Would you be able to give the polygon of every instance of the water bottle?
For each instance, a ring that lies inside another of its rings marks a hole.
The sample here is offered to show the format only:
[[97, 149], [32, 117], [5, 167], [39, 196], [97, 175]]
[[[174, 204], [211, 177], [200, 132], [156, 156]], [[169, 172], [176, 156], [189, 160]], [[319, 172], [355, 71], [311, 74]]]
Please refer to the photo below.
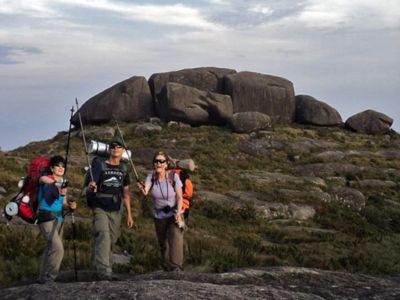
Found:
[[[89, 144], [88, 145], [88, 153], [91, 154], [102, 156], [108, 156], [109, 154], [109, 145], [104, 143], [92, 140], [91, 140]], [[130, 159], [128, 158], [131, 157], [131, 151], [125, 149], [122, 155], [122, 159], [126, 161]]]
[[30, 200], [30, 199], [29, 195], [24, 195], [26, 196], [23, 196], [21, 201], [24, 203], [28, 204]]
[[25, 177], [21, 177], [19, 181], [18, 182], [18, 188], [22, 189], [23, 186], [25, 181]]

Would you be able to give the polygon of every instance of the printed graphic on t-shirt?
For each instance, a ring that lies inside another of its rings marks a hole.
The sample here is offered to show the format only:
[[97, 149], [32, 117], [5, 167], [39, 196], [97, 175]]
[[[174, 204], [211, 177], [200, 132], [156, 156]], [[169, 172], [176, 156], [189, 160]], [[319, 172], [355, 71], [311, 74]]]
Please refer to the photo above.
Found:
[[120, 169], [117, 169], [113, 170], [105, 170], [103, 174], [103, 179], [102, 186], [101, 190], [107, 193], [118, 193], [119, 189], [123, 186], [123, 173]]
[[108, 187], [117, 187], [121, 186], [120, 180], [121, 182], [121, 180], [114, 176], [108, 179], [104, 180], [103, 184]]

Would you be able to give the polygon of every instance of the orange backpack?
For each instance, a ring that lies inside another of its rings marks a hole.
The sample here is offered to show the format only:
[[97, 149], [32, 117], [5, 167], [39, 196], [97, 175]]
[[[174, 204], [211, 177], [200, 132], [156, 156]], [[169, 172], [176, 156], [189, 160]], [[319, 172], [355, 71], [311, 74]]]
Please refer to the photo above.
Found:
[[193, 186], [192, 182], [189, 177], [189, 175], [187, 171], [179, 168], [174, 168], [176, 169], [170, 169], [169, 171], [173, 172], [179, 175], [179, 177], [183, 185], [182, 189], [183, 199], [183, 207], [184, 211], [189, 210], [189, 209], [193, 204], [192, 195], [193, 197]]

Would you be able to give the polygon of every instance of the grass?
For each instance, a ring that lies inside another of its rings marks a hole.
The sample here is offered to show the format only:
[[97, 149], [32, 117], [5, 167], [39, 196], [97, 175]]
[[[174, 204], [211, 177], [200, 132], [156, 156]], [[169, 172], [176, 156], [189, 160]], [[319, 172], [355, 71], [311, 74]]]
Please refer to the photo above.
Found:
[[[324, 128], [296, 125], [292, 127], [276, 126], [273, 131], [258, 135], [260, 139], [290, 142], [311, 138], [338, 143], [337, 149], [318, 149], [300, 154], [300, 159], [295, 161], [287, 159], [299, 153], [289, 147], [267, 151], [265, 155], [250, 155], [240, 151], [237, 144], [242, 140], [251, 138], [245, 135], [232, 134], [229, 129], [216, 127], [178, 128], [163, 128], [162, 132], [140, 135], [134, 134], [135, 124], [120, 124], [129, 147], [142, 154], [132, 158], [142, 179], [151, 167], [150, 160], [155, 151], [163, 150], [178, 158], [192, 158], [199, 168], [191, 176], [196, 191], [204, 190], [225, 195], [232, 191], [258, 192], [282, 203], [306, 203], [313, 206], [317, 212], [314, 219], [302, 222], [292, 221], [272, 222], [263, 219], [251, 201], [227, 203], [201, 199], [195, 195], [195, 204], [191, 211], [189, 229], [185, 234], [185, 269], [194, 272], [223, 272], [242, 267], [257, 266], [298, 266], [374, 274], [391, 274], [400, 273], [400, 205], [388, 204], [385, 198], [400, 204], [400, 188], [376, 189], [365, 188], [361, 190], [366, 198], [366, 207], [360, 211], [352, 211], [334, 204], [320, 203], [311, 197], [295, 199], [285, 196], [278, 196], [277, 190], [281, 188], [306, 191], [316, 188], [309, 184], [277, 183], [267, 183], [240, 177], [247, 172], [278, 172], [290, 175], [293, 167], [311, 163], [336, 162], [329, 159], [321, 159], [314, 155], [327, 150], [363, 150], [372, 151], [387, 150], [400, 151], [400, 145], [385, 137], [362, 135], [335, 128]], [[126, 251], [133, 256], [128, 265], [116, 266], [116, 272], [143, 273], [160, 269], [159, 252], [151, 216], [151, 201], [140, 196], [133, 184], [131, 191], [133, 213], [136, 221], [134, 230], [124, 229], [117, 245], [117, 251]], [[3, 286], [24, 278], [36, 276], [39, 269], [40, 258], [44, 245], [40, 236], [28, 229], [0, 224], [0, 281]], [[70, 196], [78, 201], [77, 217], [89, 218], [87, 222], [76, 222], [76, 241], [78, 269], [90, 269], [92, 241], [90, 211], [80, 193], [84, 173], [82, 169], [86, 162], [80, 137], [74, 134], [71, 139], [71, 144], [68, 177], [71, 181]], [[7, 191], [0, 203], [4, 205], [11, 195], [17, 191], [16, 184], [31, 158], [39, 154], [51, 155], [64, 153], [66, 136], [65, 132], [47, 141], [38, 142], [10, 152], [0, 152], [0, 183]], [[400, 164], [395, 159], [379, 157], [351, 157], [350, 162], [356, 165], [377, 168], [391, 168], [400, 170]], [[378, 171], [359, 174], [336, 174], [349, 180], [374, 179], [399, 181], [397, 174]], [[62, 269], [73, 269], [73, 242], [71, 225], [65, 225], [65, 254]], [[88, 139], [107, 141], [104, 137], [111, 126], [88, 128]], [[304, 228], [329, 229], [333, 231], [291, 230], [289, 225]], [[316, 189], [325, 192], [330, 189], [330, 185]]]

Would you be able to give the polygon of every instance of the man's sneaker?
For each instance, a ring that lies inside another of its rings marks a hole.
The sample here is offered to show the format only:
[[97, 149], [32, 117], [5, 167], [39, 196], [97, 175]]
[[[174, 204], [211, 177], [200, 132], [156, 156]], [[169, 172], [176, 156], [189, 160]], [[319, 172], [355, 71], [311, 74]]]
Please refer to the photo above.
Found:
[[48, 278], [39, 278], [36, 282], [39, 284], [50, 284], [55, 283], [54, 279]]
[[111, 281], [112, 279], [112, 274], [110, 273], [96, 273], [96, 279], [102, 281]]
[[119, 276], [115, 274], [111, 273], [103, 273], [99, 274], [96, 274], [96, 278], [99, 280], [104, 281], [102, 280], [107, 281], [116, 281], [120, 280]]

